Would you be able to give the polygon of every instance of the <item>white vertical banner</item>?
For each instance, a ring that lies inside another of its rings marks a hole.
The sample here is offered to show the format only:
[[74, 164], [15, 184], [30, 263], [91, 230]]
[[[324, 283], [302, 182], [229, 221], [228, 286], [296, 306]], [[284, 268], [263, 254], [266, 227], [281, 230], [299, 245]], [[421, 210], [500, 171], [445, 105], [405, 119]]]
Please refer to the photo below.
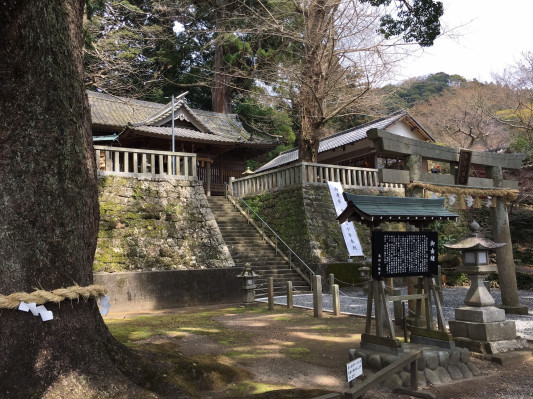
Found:
[[[350, 256], [364, 256], [362, 249], [356, 230], [352, 222], [345, 221], [345, 222], [341, 224], [341, 228], [349, 255]], [[337, 216], [341, 214], [347, 206], [347, 204], [343, 196], [343, 190], [342, 185], [338, 182], [328, 182], [330, 192], [334, 205]]]

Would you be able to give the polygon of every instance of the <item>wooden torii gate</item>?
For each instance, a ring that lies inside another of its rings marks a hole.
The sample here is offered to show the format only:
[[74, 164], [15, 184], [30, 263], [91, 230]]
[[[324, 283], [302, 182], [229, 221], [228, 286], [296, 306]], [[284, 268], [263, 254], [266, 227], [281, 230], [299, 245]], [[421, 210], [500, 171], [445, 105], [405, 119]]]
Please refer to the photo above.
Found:
[[[338, 218], [341, 223], [347, 220], [364, 224], [372, 230], [372, 280], [368, 294], [365, 331], [360, 342], [370, 348], [374, 345], [379, 345], [380, 349], [386, 348], [393, 354], [401, 353], [401, 343], [396, 337], [388, 303], [392, 301], [416, 300], [415, 327], [411, 327], [411, 342], [434, 343], [436, 339], [448, 345], [454, 338], [446, 331], [440, 298], [436, 291], [434, 277], [438, 268], [438, 243], [437, 232], [384, 232], [377, 229], [382, 222], [409, 223], [422, 230], [435, 220], [456, 220], [459, 216], [443, 208], [444, 199], [433, 199], [367, 196], [344, 193], [347, 206]], [[391, 296], [386, 292], [384, 279], [390, 277], [418, 277], [417, 292], [409, 295]], [[422, 300], [425, 305], [426, 328], [418, 327], [418, 321], [422, 316]], [[375, 334], [371, 334], [371, 322], [373, 307], [375, 312]], [[437, 310], [437, 326], [434, 325], [432, 310], [433, 300]], [[401, 253], [389, 254], [384, 242], [387, 241], [387, 248], [398, 248]]]

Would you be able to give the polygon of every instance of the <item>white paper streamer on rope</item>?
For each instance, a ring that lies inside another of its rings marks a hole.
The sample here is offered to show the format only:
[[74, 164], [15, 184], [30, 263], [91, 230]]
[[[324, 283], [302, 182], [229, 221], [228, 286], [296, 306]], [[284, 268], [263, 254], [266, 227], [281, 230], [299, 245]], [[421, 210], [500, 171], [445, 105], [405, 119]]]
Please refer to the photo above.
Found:
[[110, 302], [110, 297], [106, 295], [104, 296], [101, 295], [99, 298], [100, 300], [99, 304], [100, 308], [100, 313], [104, 316], [106, 316], [108, 313], [111, 305]]
[[[364, 256], [363, 251], [355, 228], [353, 222], [344, 221], [341, 225], [341, 230], [348, 250], [349, 256]], [[328, 181], [328, 185], [337, 216], [346, 208], [347, 204], [342, 195], [343, 193], [343, 189], [341, 183]]]
[[436, 199], [440, 198], [437, 193], [432, 193], [430, 197], [432, 199]]
[[455, 194], [451, 194], [449, 198], [449, 205], [453, 205], [454, 204], [456, 200], [456, 196]]
[[53, 312], [46, 309], [44, 305], [42, 305], [36, 306], [36, 303], [26, 303], [22, 300], [19, 305], [18, 309], [25, 312], [30, 312], [35, 316], [39, 316], [39, 314], [43, 322], [44, 321], [48, 321], [53, 319]]
[[468, 195], [466, 198], [466, 203], [468, 207], [470, 207], [474, 204], [473, 203], [474, 200], [472, 196]]
[[493, 197], [489, 196], [487, 197], [487, 201], [485, 205], [486, 207], [490, 207], [492, 203], [492, 198]]

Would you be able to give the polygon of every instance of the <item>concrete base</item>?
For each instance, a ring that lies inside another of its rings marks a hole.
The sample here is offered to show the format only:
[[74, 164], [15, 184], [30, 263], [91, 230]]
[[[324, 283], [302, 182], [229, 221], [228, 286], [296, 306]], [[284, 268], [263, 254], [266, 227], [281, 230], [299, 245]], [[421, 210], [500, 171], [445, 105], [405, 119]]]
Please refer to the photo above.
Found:
[[508, 314], [527, 315], [528, 315], [529, 310], [527, 306], [525, 305], [510, 306], [506, 305], [499, 305], [498, 308], [503, 309], [507, 315]]
[[492, 306], [488, 307], [475, 307], [467, 306], [455, 310], [455, 319], [459, 321], [463, 321], [483, 323], [487, 323], [505, 321], [505, 311], [496, 307]]
[[527, 340], [520, 338], [509, 340], [504, 340], [492, 342], [476, 340], [460, 337], [456, 337], [455, 340], [457, 347], [469, 349], [469, 351], [487, 355], [491, 355], [513, 351], [522, 349], [528, 347]]
[[510, 364], [521, 362], [530, 361], [533, 359], [533, 353], [531, 349], [518, 349], [520, 350], [515, 350], [508, 352], [499, 353], [485, 356], [485, 360], [486, 359], [504, 366]]
[[456, 338], [467, 338], [472, 340], [492, 342], [506, 340], [512, 340], [516, 338], [516, 326], [514, 321], [502, 321], [487, 323], [470, 322], [466, 321], [450, 320], [449, 323], [450, 333]]

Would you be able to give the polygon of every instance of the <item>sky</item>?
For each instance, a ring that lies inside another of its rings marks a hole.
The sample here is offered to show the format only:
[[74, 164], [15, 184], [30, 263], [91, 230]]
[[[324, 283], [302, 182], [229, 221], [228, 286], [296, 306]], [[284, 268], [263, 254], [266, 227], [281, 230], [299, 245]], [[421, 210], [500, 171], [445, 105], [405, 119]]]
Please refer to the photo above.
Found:
[[424, 52], [404, 63], [403, 67], [399, 68], [397, 76], [399, 80], [441, 72], [452, 74], [458, 74], [470, 80], [476, 79], [482, 82], [492, 81], [491, 73], [501, 74], [504, 70], [520, 59], [523, 52], [533, 49], [533, 44], [530, 40], [533, 29], [533, 0], [441, 0], [444, 5], [444, 15], [441, 21], [448, 28], [454, 28], [459, 37], [441, 37], [436, 40], [434, 46], [427, 48]]

